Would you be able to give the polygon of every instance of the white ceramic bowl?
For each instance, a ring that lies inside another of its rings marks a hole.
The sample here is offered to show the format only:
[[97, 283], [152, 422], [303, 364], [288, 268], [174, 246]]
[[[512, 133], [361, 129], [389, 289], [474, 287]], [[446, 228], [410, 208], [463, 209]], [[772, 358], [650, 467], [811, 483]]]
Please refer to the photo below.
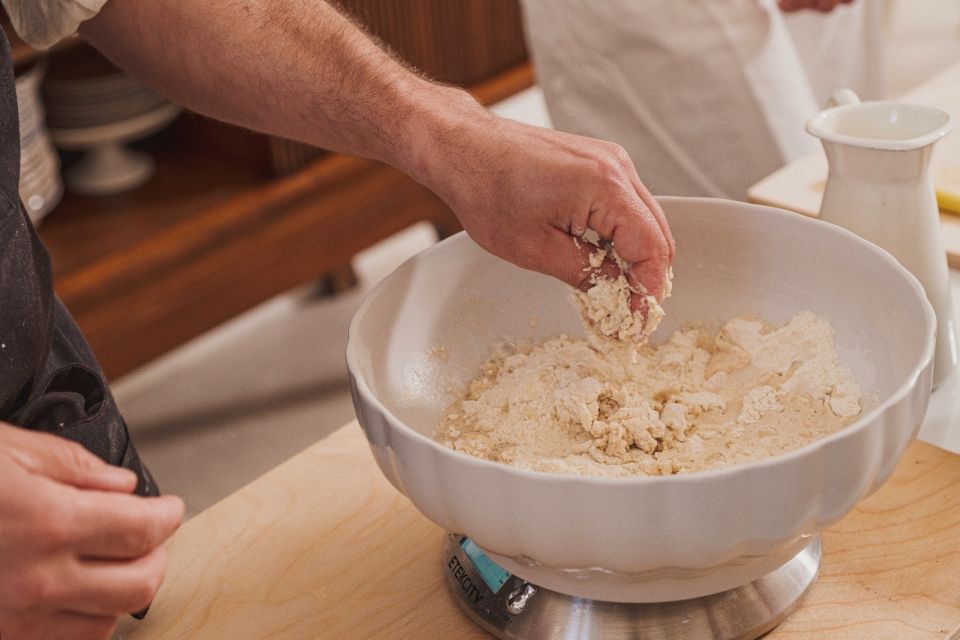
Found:
[[[369, 294], [351, 323], [347, 354], [356, 412], [383, 474], [428, 518], [447, 530], [468, 535], [508, 571], [548, 588], [584, 597], [618, 601], [652, 602], [695, 597], [748, 583], [790, 559], [819, 531], [834, 522], [886, 480], [922, 422], [930, 391], [935, 317], [919, 283], [888, 254], [841, 228], [777, 209], [714, 199], [662, 198], [678, 245], [673, 296], [665, 305], [667, 315], [657, 335], [662, 338], [691, 321], [720, 321], [749, 312], [776, 323], [810, 309], [833, 322], [841, 356], [874, 400], [857, 422], [829, 437], [776, 458], [688, 475], [621, 479], [573, 477], [522, 470], [468, 456], [443, 447], [431, 438], [443, 410], [454, 400], [448, 389], [476, 375], [492, 344], [506, 337], [583, 333], [565, 284], [507, 263], [483, 251], [462, 233], [408, 260]], [[434, 349], [444, 346], [446, 360]]]

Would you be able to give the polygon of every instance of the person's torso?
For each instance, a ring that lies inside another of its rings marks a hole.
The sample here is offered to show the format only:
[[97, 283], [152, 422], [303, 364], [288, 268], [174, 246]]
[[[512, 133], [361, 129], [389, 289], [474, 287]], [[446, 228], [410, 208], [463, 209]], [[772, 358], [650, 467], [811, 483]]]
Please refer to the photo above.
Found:
[[15, 83], [9, 45], [5, 36], [0, 32], [0, 419], [11, 414], [26, 403], [36, 380], [43, 368], [50, 347], [53, 310], [52, 279], [49, 259], [32, 226], [19, 198], [20, 140]]

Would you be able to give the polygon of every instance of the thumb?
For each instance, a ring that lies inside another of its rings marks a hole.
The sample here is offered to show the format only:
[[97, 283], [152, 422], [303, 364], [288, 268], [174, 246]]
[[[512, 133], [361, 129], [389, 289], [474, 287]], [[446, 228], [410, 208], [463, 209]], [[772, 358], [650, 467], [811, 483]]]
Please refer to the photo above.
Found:
[[8, 440], [6, 453], [11, 456], [27, 471], [77, 488], [130, 493], [136, 487], [137, 477], [132, 471], [108, 464], [76, 442], [45, 433], [32, 432], [14, 427], [3, 427], [14, 433], [4, 433], [4, 439]]

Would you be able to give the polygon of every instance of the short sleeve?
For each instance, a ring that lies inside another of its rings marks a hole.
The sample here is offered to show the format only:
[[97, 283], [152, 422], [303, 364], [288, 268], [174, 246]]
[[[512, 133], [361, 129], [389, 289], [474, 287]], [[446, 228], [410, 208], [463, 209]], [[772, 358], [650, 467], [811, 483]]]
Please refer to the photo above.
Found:
[[14, 28], [22, 39], [35, 48], [46, 49], [60, 40], [76, 33], [79, 26], [82, 22], [95, 16], [100, 10], [107, 0], [0, 0], [9, 15]]

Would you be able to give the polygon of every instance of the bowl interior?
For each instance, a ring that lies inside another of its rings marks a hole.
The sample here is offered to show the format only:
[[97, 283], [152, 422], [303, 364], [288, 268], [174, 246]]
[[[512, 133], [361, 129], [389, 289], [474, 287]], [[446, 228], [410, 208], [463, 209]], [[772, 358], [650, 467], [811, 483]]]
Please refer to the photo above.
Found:
[[[886, 253], [835, 226], [779, 210], [729, 201], [688, 198], [661, 199], [677, 242], [673, 295], [664, 305], [667, 314], [653, 341], [662, 340], [676, 329], [701, 320], [713, 329], [728, 318], [747, 313], [778, 323], [805, 309], [827, 318], [834, 326], [841, 359], [853, 370], [864, 392], [880, 403], [907, 382], [930, 353], [931, 316], [918, 283]], [[554, 279], [516, 267], [483, 251], [462, 233], [414, 257], [385, 279], [368, 297], [351, 327], [352, 367], [386, 409], [409, 427], [431, 438], [443, 412], [455, 398], [460, 386], [477, 374], [493, 343], [509, 338], [583, 334], [578, 315], [569, 301], [569, 288]]]

